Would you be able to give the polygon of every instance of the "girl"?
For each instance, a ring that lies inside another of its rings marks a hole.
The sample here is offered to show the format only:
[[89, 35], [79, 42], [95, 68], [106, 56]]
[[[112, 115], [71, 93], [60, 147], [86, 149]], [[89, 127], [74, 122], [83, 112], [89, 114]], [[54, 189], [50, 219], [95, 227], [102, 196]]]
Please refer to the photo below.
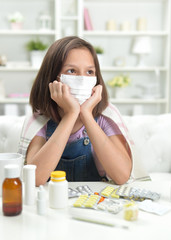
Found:
[[[102, 114], [108, 105], [107, 93], [105, 85], [100, 72], [99, 65], [93, 46], [84, 40], [74, 36], [75, 37], [66, 37], [55, 42], [49, 49], [45, 57], [32, 88], [30, 98], [30, 102], [33, 112], [33, 116], [28, 121], [23, 130], [20, 146], [20, 153], [24, 148], [24, 142], [25, 140], [26, 164], [34, 164], [37, 166], [36, 175], [36, 185], [45, 184], [53, 170], [62, 170], [66, 171], [67, 181], [98, 181], [111, 178], [117, 184], [123, 184], [128, 180], [131, 174], [132, 166], [131, 152], [126, 139], [115, 122]], [[31, 125], [36, 125], [34, 131], [31, 130]], [[38, 132], [38, 125], [42, 127]]]

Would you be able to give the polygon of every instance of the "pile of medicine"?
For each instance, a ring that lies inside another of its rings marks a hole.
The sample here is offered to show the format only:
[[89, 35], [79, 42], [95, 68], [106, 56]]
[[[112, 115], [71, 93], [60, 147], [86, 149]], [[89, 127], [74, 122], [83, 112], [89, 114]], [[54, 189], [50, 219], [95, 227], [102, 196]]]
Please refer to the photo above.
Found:
[[154, 201], [159, 199], [161, 197], [158, 193], [143, 189], [133, 187], [125, 186], [120, 186], [116, 188], [112, 186], [108, 186], [101, 190], [99, 193], [95, 192], [95, 193], [90, 189], [88, 185], [83, 185], [85, 186], [78, 186], [75, 190], [70, 188], [69, 187], [68, 194], [69, 192], [69, 197], [77, 197], [76, 201], [73, 203], [73, 207], [80, 208], [86, 208], [105, 211], [108, 212], [115, 214], [119, 213], [122, 210], [124, 210], [124, 219], [128, 220], [129, 221], [136, 220], [138, 216], [138, 206], [136, 202], [134, 201], [142, 201], [146, 199]]
[[[89, 188], [90, 187], [86, 185], [84, 186], [80, 186], [76, 188], [78, 192], [79, 193], [81, 194], [74, 203], [73, 206], [75, 207], [84, 208], [97, 209], [110, 212], [113, 213], [117, 213], [122, 209], [122, 205], [118, 202], [108, 199], [102, 196], [98, 193], [97, 192], [93, 193], [93, 191]], [[71, 193], [71, 188], [70, 191]], [[74, 189], [73, 191], [75, 191]]]
[[[130, 185], [114, 186], [108, 185], [102, 189], [98, 192], [94, 192], [88, 185], [77, 186], [76, 189], [68, 188], [68, 183], [66, 179], [66, 173], [63, 171], [55, 171], [51, 173], [51, 179], [48, 186], [49, 202], [49, 207], [56, 209], [64, 208], [68, 206], [68, 198], [76, 198], [75, 202], [73, 203], [73, 207], [77, 208], [88, 209], [92, 209], [111, 213], [116, 214], [123, 210], [124, 218], [125, 220], [132, 221], [137, 220], [138, 214], [138, 210], [141, 209], [144, 211], [151, 212], [161, 215], [165, 213], [171, 209], [158, 205], [160, 204], [155, 203], [155, 207], [153, 202], [159, 200], [160, 196], [158, 193], [154, 192], [144, 189], [128, 186]], [[6, 183], [6, 179], [12, 183], [18, 179], [18, 188], [15, 190], [20, 192], [19, 196], [22, 196], [22, 191], [20, 181], [18, 177], [18, 171], [14, 165], [10, 166], [10, 165], [5, 168], [6, 170], [6, 178], [3, 185], [3, 209], [4, 215], [12, 216], [20, 214], [22, 210], [22, 198], [18, 199], [20, 205], [20, 209], [16, 208], [14, 212], [9, 212], [9, 208], [6, 203], [8, 199], [6, 199], [8, 195]], [[36, 165], [27, 165], [23, 167], [24, 190], [24, 201], [26, 205], [35, 205], [35, 175]], [[44, 187], [40, 186], [37, 193], [37, 213], [40, 215], [46, 215], [46, 193]], [[13, 201], [12, 197], [9, 201]]]

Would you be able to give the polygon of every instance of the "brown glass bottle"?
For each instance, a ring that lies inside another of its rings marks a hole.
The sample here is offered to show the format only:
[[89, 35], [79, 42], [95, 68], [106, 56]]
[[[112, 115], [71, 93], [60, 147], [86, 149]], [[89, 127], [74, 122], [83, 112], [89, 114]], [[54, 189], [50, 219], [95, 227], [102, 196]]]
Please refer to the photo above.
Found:
[[21, 181], [19, 177], [19, 170], [17, 165], [9, 165], [5, 166], [5, 179], [2, 186], [2, 201], [3, 207], [2, 205], [3, 210], [3, 214], [6, 216], [15, 216], [21, 213], [22, 211], [22, 185]]

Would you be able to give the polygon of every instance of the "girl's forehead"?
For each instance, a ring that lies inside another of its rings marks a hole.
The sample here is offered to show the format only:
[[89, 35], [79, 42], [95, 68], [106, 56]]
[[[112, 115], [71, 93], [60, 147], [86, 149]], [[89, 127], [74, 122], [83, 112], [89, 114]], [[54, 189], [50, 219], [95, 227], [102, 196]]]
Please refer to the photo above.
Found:
[[88, 50], [90, 49], [88, 49], [84, 47], [85, 48], [76, 48], [72, 49], [68, 52], [68, 56], [71, 55], [83, 54], [87, 54], [92, 56], [91, 52]]
[[94, 60], [92, 55], [90, 51], [86, 48], [78, 48], [70, 50], [68, 54], [64, 63], [72, 62], [73, 64], [77, 62], [81, 62], [82, 61], [87, 62], [87, 61], [92, 63], [94, 66]]

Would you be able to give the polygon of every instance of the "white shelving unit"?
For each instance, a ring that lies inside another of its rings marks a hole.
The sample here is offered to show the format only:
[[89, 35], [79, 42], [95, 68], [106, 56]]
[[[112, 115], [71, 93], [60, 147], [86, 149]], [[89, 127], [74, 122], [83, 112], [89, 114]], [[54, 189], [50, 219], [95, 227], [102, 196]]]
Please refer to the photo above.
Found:
[[14, 35], [12, 36], [17, 35], [39, 35], [37, 36], [45, 35], [50, 36], [50, 35], [54, 36], [55, 34], [55, 30], [40, 30], [34, 29], [36, 30], [32, 29], [34, 30], [14, 30], [16, 31], [8, 30], [0, 30], [0, 35]]
[[[29, 0], [31, 1], [23, 0], [16, 0], [14, 1], [8, 0], [2, 3], [1, 2], [0, 14], [1, 18], [0, 37], [0, 45], [4, 47], [0, 47], [0, 55], [6, 55], [8, 60], [6, 66], [0, 66], [0, 79], [3, 83], [5, 87], [7, 97], [0, 97], [0, 114], [3, 114], [5, 110], [4, 107], [9, 104], [17, 104], [21, 110], [20, 114], [24, 114], [24, 107], [28, 104], [29, 100], [28, 98], [17, 97], [13, 98], [7, 96], [13, 93], [29, 93], [34, 79], [38, 71], [38, 68], [32, 67], [29, 61], [29, 54], [26, 49], [26, 43], [30, 40], [39, 38], [49, 45], [53, 42], [58, 38], [58, 30], [56, 24], [56, 6], [57, 0]], [[21, 12], [24, 16], [23, 28], [20, 30], [12, 30], [8, 21], [7, 16], [12, 13], [17, 11]], [[39, 21], [39, 16], [44, 13], [51, 16], [51, 29], [41, 29]]]
[[[147, 90], [158, 82], [159, 82], [159, 96], [155, 97], [155, 96], [148, 97], [141, 94], [141, 96], [127, 96], [128, 92], [123, 98], [113, 98], [111, 88], [109, 91], [111, 98], [111, 102], [119, 106], [120, 106], [122, 112], [128, 114], [134, 114], [134, 105], [141, 105], [142, 109], [142, 113], [155, 114], [164, 113], [170, 111], [170, 48], [171, 38], [170, 34], [171, 8], [171, 4], [170, 0], [119, 0], [84, 0], [84, 6], [88, 9], [93, 29], [94, 30], [83, 30], [83, 37], [87, 39], [94, 45], [103, 47], [105, 52], [104, 57], [104, 62], [101, 68], [102, 74], [106, 82], [115, 76], [121, 74], [127, 74], [131, 76], [133, 86], [129, 86], [128, 89], [141, 85]], [[130, 47], [134, 38], [146, 36], [150, 38], [152, 43], [152, 50], [151, 55], [145, 58], [147, 62], [145, 67], [137, 67], [135, 62], [136, 58], [130, 52]], [[136, 25], [137, 19], [144, 17], [147, 21], [147, 29], [143, 31], [138, 31]], [[125, 67], [120, 67], [114, 66], [114, 60], [122, 56], [126, 61]], [[116, 29], [112, 31], [106, 30], [106, 22], [112, 20], [117, 24]], [[127, 21], [131, 24], [131, 28], [127, 31], [120, 30], [119, 24], [125, 21]]]
[[[91, 42], [94, 46], [98, 45], [104, 48], [104, 60], [101, 69], [103, 77], [106, 82], [115, 76], [121, 74], [129, 74], [132, 81], [130, 86], [125, 89], [125, 96], [121, 98], [114, 98], [112, 93], [113, 89], [108, 88], [111, 102], [120, 107], [122, 114], [133, 114], [134, 106], [141, 105], [143, 109], [143, 113], [152, 114], [164, 113], [170, 111], [170, 54], [171, 32], [170, 34], [171, 5], [170, 0], [73, 0], [18, 0], [14, 1], [9, 0], [2, 2], [0, 12], [2, 23], [0, 30], [0, 40], [1, 46], [10, 46], [0, 50], [0, 54], [6, 54], [9, 62], [6, 67], [0, 67], [0, 80], [3, 80], [6, 89], [8, 94], [14, 91], [29, 91], [38, 69], [32, 67], [28, 64], [29, 58], [28, 54], [24, 46], [28, 40], [39, 37], [50, 45], [55, 40], [68, 35], [77, 35], [86, 39]], [[136, 67], [136, 56], [132, 54], [130, 50], [133, 38], [147, 36], [151, 39], [152, 45], [152, 51], [150, 55], [146, 57], [146, 67]], [[9, 27], [6, 17], [9, 13], [19, 10], [25, 15], [25, 20], [23, 29], [18, 31], [12, 31]], [[139, 96], [133, 95], [131, 91], [137, 94], [136, 87], [142, 92], [142, 85], [148, 91], [151, 86], [155, 84], [158, 80], [160, 87], [158, 97], [144, 97], [144, 93]], [[41, 12], [49, 14], [52, 18], [52, 28], [49, 30], [39, 30], [37, 20]], [[94, 29], [90, 31], [84, 29], [84, 20], [83, 11], [85, 7], [88, 9], [91, 20]], [[0, 100], [0, 106], [11, 103], [20, 104], [27, 104], [29, 99], [12, 99], [7, 97]], [[143, 31], [136, 31], [136, 23], [137, 19], [142, 17], [147, 19], [147, 30]], [[106, 30], [106, 22], [112, 19], [117, 23], [117, 29], [113, 31]], [[131, 22], [131, 29], [128, 31], [120, 31], [119, 24], [125, 21]], [[125, 66], [115, 66], [114, 61], [119, 57], [124, 59], [126, 63]], [[16, 63], [13, 66], [10, 62]], [[18, 62], [24, 63], [21, 66]], [[32, 12], [32, 15], [27, 13]]]
[[28, 104], [29, 101], [28, 98], [23, 98], [25, 99], [21, 98], [12, 98], [14, 99], [8, 98], [1, 98], [0, 101], [1, 104], [12, 104], [10, 103], [19, 104]]
[[60, 38], [69, 35], [75, 35], [82, 36], [83, 28], [83, 20], [84, 22], [83, 15], [83, 0], [62, 0], [56, 0], [56, 10], [57, 16], [56, 21], [58, 30], [58, 37]]
[[168, 34], [168, 32], [166, 31], [152, 31], [148, 32], [144, 31], [139, 32], [137, 31], [126, 31], [122, 32], [120, 31], [116, 31], [112, 32], [104, 30], [100, 30], [102, 31], [83, 31], [84, 36], [167, 36]]

